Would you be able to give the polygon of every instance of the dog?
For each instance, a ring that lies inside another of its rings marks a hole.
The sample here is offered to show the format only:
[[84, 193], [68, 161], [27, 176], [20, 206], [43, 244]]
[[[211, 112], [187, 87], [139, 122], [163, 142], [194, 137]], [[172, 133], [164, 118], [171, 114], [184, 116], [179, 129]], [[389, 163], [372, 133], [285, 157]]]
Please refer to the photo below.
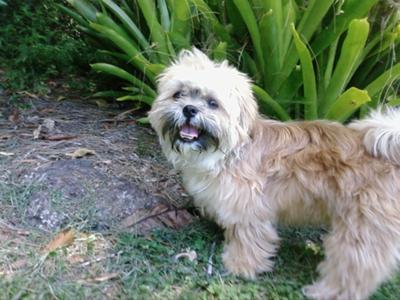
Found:
[[230, 273], [254, 279], [257, 274], [271, 271], [279, 240], [276, 224], [327, 224], [330, 228], [323, 242], [325, 258], [318, 267], [319, 277], [317, 281], [303, 288], [303, 294], [312, 299], [341, 299], [348, 300], [367, 299], [381, 283], [395, 271], [399, 259], [400, 241], [400, 111], [393, 109], [373, 111], [366, 119], [353, 122], [345, 126], [333, 121], [301, 121], [283, 122], [261, 117], [252, 91], [250, 78], [225, 62], [213, 62], [202, 51], [195, 49], [182, 51], [174, 62], [161, 73], [158, 79], [158, 95], [149, 113], [149, 120], [158, 135], [163, 152], [176, 169], [180, 170], [184, 186], [202, 212], [216, 221], [224, 230], [223, 264]]

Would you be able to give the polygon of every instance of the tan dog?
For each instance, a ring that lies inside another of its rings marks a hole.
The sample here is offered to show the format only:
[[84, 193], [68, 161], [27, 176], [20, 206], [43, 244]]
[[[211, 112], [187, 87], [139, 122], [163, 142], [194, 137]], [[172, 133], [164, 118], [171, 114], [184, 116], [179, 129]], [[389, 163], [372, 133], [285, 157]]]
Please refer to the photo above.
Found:
[[346, 126], [330, 121], [294, 122], [285, 123], [262, 118], [259, 114], [249, 78], [224, 62], [215, 63], [199, 50], [183, 51], [175, 62], [159, 76], [159, 94], [149, 115], [150, 121], [159, 136], [162, 148], [169, 161], [182, 172], [185, 188], [193, 197], [196, 205], [219, 223], [225, 230], [224, 264], [231, 273], [253, 278], [259, 273], [271, 270], [279, 241], [275, 224], [324, 223], [330, 225], [330, 232], [324, 241], [325, 259], [318, 267], [320, 277], [317, 282], [304, 288], [305, 295], [314, 299], [343, 299], [350, 300], [365, 299], [394, 271], [399, 258], [400, 236], [400, 113], [393, 110], [384, 113], [377, 111], [368, 118]]

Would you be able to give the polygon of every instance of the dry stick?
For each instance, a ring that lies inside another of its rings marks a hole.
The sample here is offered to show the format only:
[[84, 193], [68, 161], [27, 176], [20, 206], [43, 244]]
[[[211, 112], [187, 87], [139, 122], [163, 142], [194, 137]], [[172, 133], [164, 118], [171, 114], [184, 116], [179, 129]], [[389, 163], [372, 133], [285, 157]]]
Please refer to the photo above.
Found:
[[211, 246], [210, 253], [210, 254], [207, 265], [207, 276], [210, 277], [212, 275], [213, 271], [213, 258], [215, 250], [216, 243], [214, 240]]
[[177, 207], [171, 208], [173, 209], [167, 207], [166, 209], [158, 213], [157, 213], [150, 215], [149, 215], [138, 220], [138, 221], [128, 225], [125, 227], [123, 228], [126, 228], [137, 225], [144, 222], [145, 221], [149, 219], [158, 217], [167, 213], [172, 212], [178, 213], [178, 211], [186, 210], [186, 208], [175, 208]]

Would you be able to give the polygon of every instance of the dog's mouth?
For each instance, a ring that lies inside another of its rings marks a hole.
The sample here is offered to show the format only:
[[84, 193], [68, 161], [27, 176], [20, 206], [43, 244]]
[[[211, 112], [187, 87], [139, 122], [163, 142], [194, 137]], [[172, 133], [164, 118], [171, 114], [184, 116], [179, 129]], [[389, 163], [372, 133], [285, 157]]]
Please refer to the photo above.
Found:
[[188, 123], [186, 123], [180, 127], [179, 130], [179, 137], [182, 141], [187, 142], [193, 142], [198, 140], [201, 134], [201, 129]]
[[168, 135], [171, 142], [171, 147], [179, 152], [184, 149], [185, 145], [191, 149], [195, 151], [205, 151], [209, 149], [213, 149], [217, 150], [219, 146], [219, 140], [216, 132], [212, 128], [201, 122], [194, 124], [188, 120], [184, 123], [178, 124], [175, 120], [173, 115], [166, 118], [164, 125], [162, 129], [162, 134], [165, 138]]

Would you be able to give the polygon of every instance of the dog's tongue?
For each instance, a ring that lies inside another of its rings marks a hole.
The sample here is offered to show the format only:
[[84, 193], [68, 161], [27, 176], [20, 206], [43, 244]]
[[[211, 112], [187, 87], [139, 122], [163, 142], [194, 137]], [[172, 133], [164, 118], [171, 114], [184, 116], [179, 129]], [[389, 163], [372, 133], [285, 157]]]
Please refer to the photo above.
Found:
[[185, 124], [181, 127], [180, 132], [180, 134], [181, 138], [186, 139], [192, 140], [196, 138], [198, 138], [199, 134], [198, 129], [195, 127], [189, 124]]

